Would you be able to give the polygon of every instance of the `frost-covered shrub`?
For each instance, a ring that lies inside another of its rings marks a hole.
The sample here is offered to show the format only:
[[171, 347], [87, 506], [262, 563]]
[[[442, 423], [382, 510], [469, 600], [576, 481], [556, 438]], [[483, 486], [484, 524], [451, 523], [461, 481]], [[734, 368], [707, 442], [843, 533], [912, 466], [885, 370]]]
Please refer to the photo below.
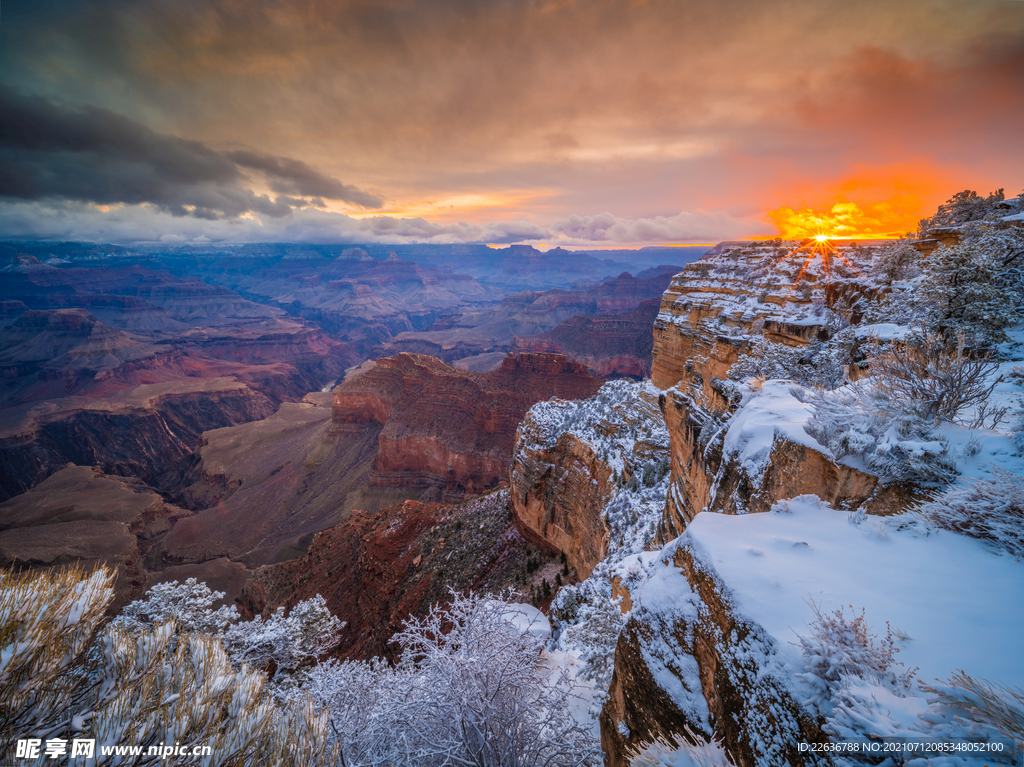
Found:
[[[5, 754], [16, 737], [32, 728], [51, 728], [64, 718], [63, 711], [70, 703], [76, 675], [82, 673], [78, 664], [103, 616], [104, 610], [113, 597], [113, 573], [101, 568], [88, 575], [74, 568], [52, 573], [17, 575], [10, 570], [0, 570], [0, 724]], [[66, 674], [69, 684], [54, 684]]]
[[962, 229], [960, 241], [954, 245], [945, 245], [935, 250], [926, 261], [918, 290], [929, 327], [952, 344], [960, 333], [966, 334], [970, 343], [975, 346], [989, 346], [1005, 341], [1005, 329], [1020, 322], [1024, 313], [1024, 287], [1021, 270], [1024, 260], [1024, 231], [1017, 227], [1001, 228], [987, 224], [968, 224]]
[[[265, 692], [266, 675], [250, 667], [233, 668], [218, 636], [181, 631], [174, 619], [131, 627], [108, 625], [88, 648], [112, 595], [113, 572], [101, 567], [89, 576], [73, 570], [56, 574], [0, 575], [0, 727], [5, 755], [11, 757], [16, 738], [53, 738], [94, 740], [96, 762], [103, 763], [101, 748], [120, 744], [143, 748], [143, 756], [132, 760], [133, 765], [180, 764], [182, 759], [147, 754], [150, 747], [173, 743], [187, 749], [206, 745], [211, 751], [200, 763], [210, 766], [229, 764], [318, 765], [334, 759], [326, 737], [327, 717], [316, 711], [311, 701], [301, 696], [282, 706]], [[56, 763], [40, 752], [40, 758], [26, 763], [39, 765]]]
[[922, 257], [921, 252], [912, 246], [908, 240], [899, 240], [880, 248], [872, 264], [871, 276], [880, 284], [890, 286], [919, 274]]
[[911, 690], [915, 670], [898, 669], [902, 665], [895, 660], [895, 654], [899, 652], [888, 623], [886, 636], [876, 644], [877, 636], [870, 632], [863, 610], [858, 616], [851, 606], [851, 617], [847, 619], [844, 607], [825, 614], [813, 600], [810, 604], [815, 617], [809, 626], [811, 635], [799, 637], [799, 644], [806, 663], [807, 672], [798, 675], [811, 691], [809, 702], [820, 710], [828, 712], [830, 699], [849, 677], [869, 679], [901, 696]]
[[194, 578], [189, 578], [184, 583], [174, 582], [156, 584], [146, 592], [144, 598], [128, 604], [113, 621], [112, 625], [131, 630], [141, 630], [172, 618], [176, 620], [181, 631], [216, 634], [221, 633], [240, 619], [235, 605], [223, 606], [215, 610], [213, 604], [224, 597], [224, 592], [212, 591], [205, 583], [199, 582]]
[[265, 622], [259, 615], [251, 622], [240, 622], [235, 606], [223, 606], [215, 610], [213, 604], [224, 597], [224, 592], [213, 591], [205, 584], [191, 577], [184, 584], [176, 582], [157, 584], [148, 591], [143, 599], [131, 602], [111, 624], [135, 635], [171, 619], [175, 620], [179, 631], [213, 634], [222, 638], [225, 649], [236, 668], [244, 663], [268, 672], [277, 686], [292, 687], [297, 683], [299, 670], [314, 663], [318, 657], [337, 645], [344, 624], [330, 613], [321, 595], [297, 604], [288, 614], [282, 606]]
[[709, 741], [686, 727], [688, 739], [682, 737], [679, 746], [674, 746], [661, 738], [646, 748], [632, 760], [632, 765], [647, 765], [651, 767], [735, 767], [721, 743], [714, 740]]
[[747, 354], [741, 356], [729, 370], [728, 377], [734, 381], [742, 381], [751, 378], [793, 380], [805, 386], [817, 386], [833, 389], [842, 384], [845, 376], [845, 366], [849, 363], [848, 354], [839, 346], [815, 342], [806, 346], [793, 347], [768, 341], [762, 336]]
[[1011, 742], [1019, 744], [1024, 743], [1024, 690], [981, 679], [976, 679], [961, 671], [948, 680], [923, 687], [924, 691], [934, 696], [935, 701], [959, 711], [954, 717], [961, 726], [973, 723], [987, 725]]
[[814, 412], [804, 429], [837, 458], [851, 455], [860, 456], [868, 469], [883, 477], [928, 482], [949, 482], [957, 475], [955, 457], [951, 455], [947, 440], [934, 438], [931, 427], [911, 408], [887, 407], [895, 402], [887, 396], [885, 406], [881, 404], [873, 382], [858, 382], [832, 392], [793, 389], [794, 396], [813, 406]]
[[1002, 379], [994, 375], [999, 367], [986, 356], [971, 356], [965, 353], [965, 336], [961, 332], [952, 346], [936, 335], [926, 334], [909, 337], [904, 344], [887, 344], [870, 357], [875, 400], [882, 409], [892, 414], [911, 412], [927, 423], [937, 426], [943, 421], [959, 423], [974, 428], [997, 425], [1006, 411], [989, 412], [988, 401], [993, 390]]
[[995, 548], [1018, 558], [1024, 556], [1024, 481], [1021, 477], [994, 466], [991, 478], [982, 480], [965, 480], [950, 488], [917, 508], [918, 512], [938, 527], [987, 541]]
[[505, 617], [513, 605], [504, 599], [454, 595], [449, 608], [434, 607], [424, 620], [412, 620], [393, 639], [404, 648], [396, 667], [378, 663], [335, 663], [322, 665], [312, 673], [312, 692], [330, 708], [334, 732], [347, 764], [369, 765], [414, 764], [428, 767], [454, 764], [529, 767], [564, 767], [599, 763], [588, 734], [569, 713], [574, 697], [574, 687], [565, 674], [552, 670], [542, 661], [540, 640], [512, 624]]
[[235, 664], [246, 663], [261, 669], [273, 669], [275, 680], [283, 673], [290, 676], [314, 662], [323, 654], [338, 644], [344, 624], [330, 612], [323, 597], [318, 595], [310, 599], [299, 603], [286, 614], [285, 607], [279, 607], [266, 622], [258, 615], [253, 621], [236, 623], [224, 633], [224, 645]]
[[565, 609], [563, 615], [566, 625], [559, 638], [559, 644], [567, 648], [571, 647], [584, 663], [583, 677], [595, 681], [599, 690], [606, 690], [611, 682], [611, 673], [614, 669], [615, 646], [627, 623], [619, 600], [603, 594], [593, 594], [590, 599], [575, 601], [575, 595], [568, 595], [562, 604]]

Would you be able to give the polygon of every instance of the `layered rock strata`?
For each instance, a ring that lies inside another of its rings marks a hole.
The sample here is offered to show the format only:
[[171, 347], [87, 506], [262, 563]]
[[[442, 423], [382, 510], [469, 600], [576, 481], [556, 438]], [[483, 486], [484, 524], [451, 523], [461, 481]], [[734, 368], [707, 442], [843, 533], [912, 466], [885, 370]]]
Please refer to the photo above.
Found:
[[672, 480], [660, 538], [662, 544], [681, 533], [687, 522], [703, 509], [720, 511], [735, 510], [735, 497], [761, 511], [780, 498], [791, 497], [807, 489], [809, 471], [795, 472], [792, 467], [818, 468], [813, 486], [819, 478], [830, 487], [829, 499], [856, 507], [872, 494], [878, 480], [782, 441], [778, 446], [779, 462], [770, 469], [771, 477], [751, 478], [722, 462], [722, 427], [734, 406], [725, 382], [732, 366], [761, 340], [794, 348], [825, 342], [840, 328], [859, 319], [876, 292], [859, 277], [873, 251], [855, 244], [830, 246], [825, 260], [812, 244], [775, 241], [760, 243], [724, 243], [674, 277], [665, 294], [654, 327], [652, 382], [664, 391], [662, 409], [672, 442]]
[[[657, 404], [657, 390], [650, 386], [621, 381], [606, 384], [596, 397], [578, 402], [545, 401], [532, 407], [519, 427], [510, 470], [510, 489], [513, 513], [523, 533], [539, 543], [564, 554], [579, 577], [585, 579], [618, 541], [611, 540], [613, 520], [606, 509], [615, 497], [658, 484], [668, 465], [668, 436], [662, 424]], [[628, 521], [636, 527], [636, 518]]]
[[198, 442], [201, 430], [264, 418], [275, 409], [269, 398], [232, 378], [206, 378], [175, 381], [132, 387], [103, 398], [69, 397], [0, 410], [0, 497], [8, 498], [29, 489], [67, 463], [98, 467], [106, 473], [137, 477], [154, 486], [175, 484], [178, 472]]
[[643, 378], [651, 375], [651, 353], [653, 346], [651, 327], [660, 309], [660, 298], [646, 300], [630, 312], [616, 314], [577, 315], [563, 322], [547, 333], [514, 338], [513, 348], [518, 351], [538, 351], [560, 353], [586, 364], [591, 373], [604, 377], [628, 377]]
[[601, 380], [589, 374], [584, 366], [561, 355], [527, 353], [507, 356], [499, 368], [485, 374], [462, 371], [426, 355], [404, 354], [379, 360], [369, 370], [346, 380], [335, 389], [332, 423], [337, 432], [357, 432], [374, 425], [381, 428], [372, 482], [377, 485], [421, 486], [424, 492], [432, 489], [434, 500], [458, 498], [491, 488], [506, 477], [517, 425], [533, 403], [553, 396], [570, 399], [592, 396], [601, 385]]
[[68, 464], [31, 490], [0, 505], [0, 567], [38, 568], [79, 565], [87, 570], [102, 563], [116, 570], [115, 599], [110, 608], [112, 614], [142, 594], [148, 584], [143, 560], [149, 549], [175, 522], [192, 514], [187, 510], [165, 503], [161, 497], [135, 480], [106, 475], [97, 468]]
[[[317, 534], [304, 557], [257, 570], [243, 593], [247, 610], [258, 613], [279, 605], [290, 605], [319, 593], [324, 596], [332, 612], [347, 623], [337, 655], [354, 659], [395, 656], [390, 640], [410, 616], [423, 616], [432, 604], [450, 599], [450, 590], [498, 593], [512, 586], [523, 592], [544, 576], [553, 581], [552, 569], [559, 564], [520, 536], [508, 513], [508, 490], [501, 490], [460, 504], [446, 505], [408, 501], [372, 514], [357, 512], [346, 522]], [[528, 573], [526, 563], [532, 559], [545, 566]]]

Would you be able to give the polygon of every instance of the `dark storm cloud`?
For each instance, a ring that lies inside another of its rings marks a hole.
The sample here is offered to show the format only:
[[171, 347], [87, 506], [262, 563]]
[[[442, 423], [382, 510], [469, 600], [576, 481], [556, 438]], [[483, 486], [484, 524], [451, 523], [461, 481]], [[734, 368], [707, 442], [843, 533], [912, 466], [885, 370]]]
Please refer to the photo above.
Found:
[[227, 154], [227, 157], [240, 166], [258, 170], [265, 174], [272, 190], [282, 194], [291, 194], [345, 201], [368, 208], [380, 208], [382, 203], [381, 198], [340, 182], [335, 179], [318, 172], [305, 163], [297, 160], [279, 157], [249, 150], [237, 150]]
[[[0, 85], [0, 197], [28, 200], [63, 199], [103, 204], [150, 203], [175, 215], [210, 219], [235, 217], [252, 212], [274, 217], [290, 216], [293, 203], [323, 206], [322, 198], [345, 201], [365, 207], [381, 207], [381, 199], [322, 174], [300, 161], [242, 150], [223, 154], [200, 143], [160, 133], [114, 112], [89, 105], [77, 110]], [[276, 200], [251, 190], [243, 167], [264, 173], [271, 189], [281, 194]], [[286, 199], [288, 193], [317, 198], [311, 201]]]

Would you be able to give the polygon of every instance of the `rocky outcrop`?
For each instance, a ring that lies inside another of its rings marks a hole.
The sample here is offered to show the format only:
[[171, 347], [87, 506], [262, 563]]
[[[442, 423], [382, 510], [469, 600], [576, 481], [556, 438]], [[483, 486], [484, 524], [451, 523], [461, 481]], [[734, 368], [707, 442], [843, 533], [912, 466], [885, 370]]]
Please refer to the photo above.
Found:
[[192, 565], [223, 557], [253, 567], [302, 555], [314, 534], [346, 519], [357, 507], [371, 512], [409, 497], [408, 491], [369, 490], [369, 477], [377, 451], [378, 424], [348, 432], [335, 429], [331, 422], [331, 393], [312, 393], [298, 403], [284, 403], [270, 418], [205, 432], [177, 496], [178, 502], [198, 512], [175, 526], [154, 552], [153, 568]]
[[519, 427], [510, 470], [510, 490], [514, 517], [526, 537], [563, 554], [581, 579], [588, 578], [594, 567], [608, 554], [612, 530], [604, 508], [624, 488], [655, 484], [668, 465], [668, 436], [662, 425], [654, 387], [622, 381], [606, 384], [595, 398], [578, 402], [542, 402], [532, 407]]
[[[256, 611], [291, 605], [321, 593], [332, 612], [347, 623], [337, 655], [358, 660], [395, 655], [390, 639], [411, 616], [422, 616], [432, 604], [450, 598], [450, 590], [496, 593], [513, 586], [523, 591], [544, 575], [552, 580], [554, 575], [543, 568], [528, 574], [526, 564], [531, 559], [546, 561], [543, 553], [524, 539], [512, 524], [508, 512], [508, 492], [501, 490], [460, 504], [444, 505], [410, 501], [369, 514], [357, 511], [348, 521], [316, 535], [304, 557], [257, 570], [244, 591], [249, 608]], [[554, 567], [558, 561], [547, 560]]]
[[[734, 406], [723, 384], [731, 367], [761, 339], [795, 348], [827, 340], [844, 322], [857, 322], [875, 291], [858, 277], [871, 251], [855, 246], [824, 246], [776, 241], [761, 243], [723, 243], [677, 275], [665, 293], [654, 326], [652, 382], [666, 392], [661, 405], [672, 442], [672, 479], [661, 535], [663, 543], [678, 535], [692, 517], [703, 509], [727, 510], [735, 494], [750, 496], [744, 489], [747, 484], [761, 489], [753, 505], [761, 510], [788, 493], [795, 481], [781, 479], [792, 474], [783, 455], [821, 467], [821, 481], [835, 488], [833, 500], [859, 503], [874, 492], [872, 481], [854, 470], [838, 466], [819, 454], [798, 456], [800, 448], [779, 446], [780, 463], [770, 480], [747, 478], [722, 463], [720, 429]], [[717, 488], [714, 477], [726, 477], [727, 487]]]
[[337, 431], [354, 431], [374, 423], [381, 427], [373, 483], [380, 486], [420, 486], [425, 492], [433, 487], [434, 500], [459, 498], [495, 486], [506, 477], [517, 425], [533, 403], [555, 396], [570, 399], [591, 396], [602, 382], [589, 374], [584, 366], [559, 355], [526, 353], [507, 356], [501, 366], [488, 373], [462, 371], [426, 355], [403, 354], [378, 360], [372, 368], [343, 382], [335, 389], [332, 424]]
[[547, 333], [514, 338], [514, 350], [560, 353], [586, 364], [591, 373], [604, 377], [627, 377], [642, 378], [650, 376], [652, 342], [651, 327], [660, 309], [660, 298], [642, 301], [633, 311], [615, 314], [577, 315], [561, 323]]
[[633, 611], [616, 648], [615, 668], [607, 702], [601, 714], [602, 745], [608, 767], [625, 767], [640, 748], [661, 738], [676, 742], [697, 736], [720, 741], [736, 767], [831, 765], [829, 756], [799, 749], [799, 743], [828, 742], [819, 722], [793, 698], [791, 679], [775, 658], [779, 652], [778, 641], [740, 612], [715, 570], [696, 558], [687, 539], [662, 551], [665, 560], [655, 564], [647, 582], [632, 596]]

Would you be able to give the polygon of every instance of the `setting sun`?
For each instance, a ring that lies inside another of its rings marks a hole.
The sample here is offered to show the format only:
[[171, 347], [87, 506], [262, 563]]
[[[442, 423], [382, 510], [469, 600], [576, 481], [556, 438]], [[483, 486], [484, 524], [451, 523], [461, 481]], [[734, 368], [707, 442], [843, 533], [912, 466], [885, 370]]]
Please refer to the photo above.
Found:
[[854, 202], [837, 202], [825, 210], [816, 210], [810, 207], [804, 207], [798, 210], [785, 206], [768, 212], [768, 218], [774, 223], [783, 239], [802, 239], [810, 237], [820, 241], [831, 239], [890, 239], [898, 237], [916, 225], [916, 220], [901, 213], [885, 202], [860, 205]]

